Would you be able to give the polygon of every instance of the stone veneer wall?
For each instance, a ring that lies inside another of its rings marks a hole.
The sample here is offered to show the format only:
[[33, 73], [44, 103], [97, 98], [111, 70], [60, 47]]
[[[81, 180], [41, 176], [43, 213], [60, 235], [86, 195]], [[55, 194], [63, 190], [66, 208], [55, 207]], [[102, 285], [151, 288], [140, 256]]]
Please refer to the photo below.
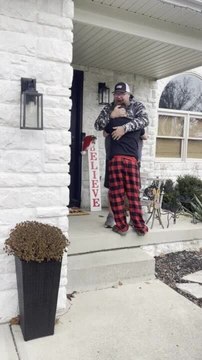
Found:
[[[68, 163], [70, 159], [70, 118], [71, 100], [69, 99], [73, 73], [71, 65], [72, 55], [72, 38], [73, 0], [34, 0], [30, 1], [22, 0], [8, 1], [0, 0], [0, 108], [0, 266], [0, 322], [5, 321], [18, 314], [17, 303], [17, 295], [14, 262], [13, 257], [8, 257], [3, 250], [4, 242], [8, 235], [10, 230], [18, 222], [28, 220], [36, 220], [58, 226], [68, 235], [67, 205], [69, 200], [67, 187], [70, 181], [68, 173]], [[20, 98], [20, 77], [31, 77], [37, 79], [37, 91], [44, 93], [44, 131], [24, 130], [19, 130]], [[63, 264], [58, 303], [58, 310], [64, 310], [66, 305], [67, 260], [65, 257]]]
[[[84, 88], [83, 111], [83, 131], [88, 135], [93, 135], [97, 136], [99, 145], [100, 168], [100, 172], [102, 188], [102, 206], [107, 207], [107, 190], [103, 187], [105, 168], [105, 157], [104, 140], [102, 132], [97, 132], [94, 128], [94, 122], [103, 106], [99, 105], [97, 95], [98, 82], [105, 82], [112, 94], [114, 84], [120, 81], [124, 81], [128, 83], [132, 92], [138, 100], [144, 103], [148, 111], [150, 120], [150, 124], [148, 129], [149, 139], [144, 142], [143, 152], [142, 171], [152, 175], [154, 171], [154, 163], [156, 127], [157, 111], [157, 83], [141, 76], [124, 73], [119, 73], [107, 70], [92, 68], [84, 68], [74, 65], [74, 69], [83, 70], [84, 72]], [[85, 208], [89, 208], [89, 184], [88, 167], [87, 154], [83, 156], [82, 167], [82, 202], [81, 206]], [[113, 95], [111, 94], [111, 102], [113, 99]]]

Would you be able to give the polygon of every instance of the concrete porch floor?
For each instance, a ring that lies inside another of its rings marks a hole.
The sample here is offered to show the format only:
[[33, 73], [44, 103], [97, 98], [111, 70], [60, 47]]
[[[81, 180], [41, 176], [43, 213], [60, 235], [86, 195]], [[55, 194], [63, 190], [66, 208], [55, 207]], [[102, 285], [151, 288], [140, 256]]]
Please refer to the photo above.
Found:
[[[134, 248], [138, 247], [168, 243], [196, 241], [196, 242], [202, 240], [202, 223], [195, 224], [191, 223], [191, 218], [180, 215], [175, 224], [173, 223], [173, 219], [170, 220], [169, 228], [166, 228], [167, 224], [167, 219], [166, 215], [162, 215], [162, 220], [165, 227], [163, 230], [157, 219], [155, 220], [153, 229], [149, 229], [149, 232], [143, 237], [138, 237], [132, 229], [130, 228], [127, 235], [123, 237], [104, 227], [104, 222], [108, 211], [104, 208], [102, 211], [96, 212], [91, 212], [87, 215], [79, 215], [69, 216], [69, 235], [71, 244], [69, 248], [68, 255], [83, 254], [85, 253], [96, 252], [118, 249]], [[148, 223], [149, 227], [151, 226], [151, 222]]]
[[[69, 232], [71, 244], [68, 253], [68, 265], [69, 275], [67, 287], [68, 295], [74, 291], [85, 291], [108, 288], [115, 285], [120, 282], [125, 283], [134, 283], [138, 281], [154, 279], [155, 273], [155, 261], [154, 256], [160, 253], [194, 249], [195, 250], [202, 246], [202, 224], [191, 224], [191, 218], [180, 216], [175, 225], [171, 220], [169, 228], [162, 228], [156, 219], [153, 228], [144, 237], [140, 237], [130, 228], [126, 236], [123, 237], [104, 227], [107, 211], [104, 210], [100, 212], [93, 212], [88, 215], [69, 216], [70, 224], [70, 230]], [[167, 225], [166, 216], [162, 216], [165, 226]]]

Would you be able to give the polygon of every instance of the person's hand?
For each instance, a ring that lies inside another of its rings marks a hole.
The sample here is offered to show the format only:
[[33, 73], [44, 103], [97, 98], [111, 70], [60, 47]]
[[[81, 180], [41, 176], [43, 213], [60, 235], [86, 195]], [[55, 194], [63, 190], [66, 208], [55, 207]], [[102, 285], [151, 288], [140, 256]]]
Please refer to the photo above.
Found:
[[126, 117], [127, 116], [126, 109], [122, 107], [119, 105], [117, 105], [111, 113], [110, 116], [112, 118], [122, 117]]
[[107, 136], [109, 136], [109, 132], [108, 134], [104, 129], [103, 131], [103, 135], [106, 139]]
[[114, 130], [111, 135], [113, 136], [111, 137], [115, 140], [119, 140], [125, 133], [125, 130], [123, 126], [119, 126], [117, 127], [113, 127]]
[[143, 140], [147, 140], [149, 137], [146, 133], [144, 134], [140, 137], [142, 141]]

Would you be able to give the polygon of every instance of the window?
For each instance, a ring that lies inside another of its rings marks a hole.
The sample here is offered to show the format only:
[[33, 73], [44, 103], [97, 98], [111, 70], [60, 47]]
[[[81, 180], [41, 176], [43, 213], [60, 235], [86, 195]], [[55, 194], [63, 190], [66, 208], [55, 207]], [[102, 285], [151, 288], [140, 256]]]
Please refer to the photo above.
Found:
[[187, 157], [190, 158], [202, 158], [202, 117], [196, 117], [190, 116], [189, 121], [189, 127], [188, 146]]
[[178, 76], [177, 76], [167, 84], [161, 96], [159, 104], [159, 108], [163, 108], [170, 109], [190, 111], [198, 112], [202, 112], [202, 80], [196, 76], [183, 74]]
[[182, 116], [159, 114], [158, 130], [158, 134], [156, 154], [159, 157], [170, 157], [179, 158], [181, 157], [184, 128], [184, 117]]
[[202, 159], [202, 80], [193, 75], [179, 75], [167, 84], [161, 96], [159, 104], [160, 108], [159, 110], [158, 129], [156, 148], [156, 156], [163, 158], [173, 158], [185, 160], [187, 158]]

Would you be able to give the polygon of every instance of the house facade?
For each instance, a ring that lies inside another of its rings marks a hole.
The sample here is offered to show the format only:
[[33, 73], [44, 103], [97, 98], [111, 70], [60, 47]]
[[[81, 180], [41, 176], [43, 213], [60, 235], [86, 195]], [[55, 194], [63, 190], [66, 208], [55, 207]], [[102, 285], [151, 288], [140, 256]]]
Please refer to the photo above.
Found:
[[[101, 132], [94, 131], [94, 122], [103, 106], [98, 105], [98, 83], [105, 83], [110, 90], [110, 100], [114, 99], [112, 93], [115, 82], [124, 81], [128, 83], [135, 98], [145, 104], [149, 115], [150, 123], [147, 130], [149, 137], [144, 143], [142, 161], [142, 171], [151, 177], [158, 176], [175, 180], [177, 176], [189, 173], [202, 177], [202, 157], [188, 157], [185, 153], [187, 140], [185, 132], [187, 125], [187, 113], [183, 113], [184, 121], [181, 138], [176, 146], [180, 148], [176, 154], [167, 154], [167, 156], [159, 156], [157, 149], [160, 142], [158, 138], [159, 116], [159, 103], [161, 95], [168, 82], [178, 74], [197, 67], [197, 69], [191, 71], [192, 76], [200, 77], [201, 71], [202, 58], [201, 25], [201, 15], [202, 5], [200, 1], [161, 1], [157, 0], [147, 1], [120, 1], [116, 0], [104, 1], [97, 0], [93, 1], [86, 1], [76, 0], [75, 5], [73, 61], [74, 69], [82, 70], [84, 79], [83, 86], [83, 98], [82, 131], [87, 135], [92, 134], [97, 136], [99, 150], [102, 205], [107, 207], [107, 193], [104, 187], [105, 159], [104, 139]], [[81, 206], [89, 209], [89, 186], [88, 163], [87, 154], [82, 159]], [[200, 140], [197, 144], [199, 148], [202, 140], [200, 116], [197, 112], [198, 125], [197, 136]], [[168, 142], [173, 149], [174, 139], [172, 143]], [[168, 119], [172, 122], [172, 116]]]
[[[202, 50], [201, 35], [202, 29], [200, 1], [186, 1], [186, 7], [179, 1], [125, 1], [113, 0], [109, 1], [35, 0], [28, 2], [24, 0], [6, 1], [0, 0], [0, 45], [1, 59], [0, 72], [1, 106], [0, 125], [0, 191], [1, 195], [0, 208], [0, 323], [18, 315], [14, 260], [3, 252], [4, 242], [14, 224], [27, 220], [35, 220], [56, 225], [68, 236], [68, 204], [72, 201], [84, 207], [89, 207], [89, 189], [87, 155], [81, 156], [82, 136], [94, 134], [97, 138], [99, 151], [101, 183], [103, 181], [105, 162], [104, 144], [102, 134], [94, 131], [94, 122], [101, 109], [98, 103], [98, 83], [105, 83], [110, 89], [111, 100], [114, 83], [120, 81], [126, 81], [137, 99], [144, 103], [149, 113], [150, 123], [148, 130], [149, 138], [144, 145], [142, 169], [150, 174], [175, 177], [183, 172], [192, 172], [197, 169], [197, 174], [202, 176], [201, 159], [189, 161], [160, 159], [156, 159], [156, 140], [158, 129], [158, 106], [161, 93], [167, 80], [158, 80], [202, 65]], [[20, 104], [21, 78], [36, 79], [36, 88], [43, 96], [44, 129], [40, 130], [20, 129]], [[67, 308], [66, 297], [66, 286], [68, 278], [67, 259], [63, 260], [58, 303], [58, 311], [63, 311]], [[106, 191], [102, 190], [102, 204], [106, 206]]]
[[[162, 156], [157, 153], [157, 146], [159, 119], [163, 114], [170, 114], [171, 118], [184, 115], [184, 128], [186, 125], [188, 111], [179, 111], [163, 109], [159, 109], [159, 102], [163, 91], [166, 86], [171, 80], [176, 78], [176, 74], [157, 81], [142, 76], [97, 69], [95, 68], [84, 68], [76, 66], [79, 70], [83, 69], [84, 75], [83, 106], [83, 132], [88, 135], [93, 133], [97, 138], [99, 149], [99, 155], [102, 203], [103, 208], [107, 206], [107, 190], [103, 187], [105, 170], [105, 156], [104, 139], [102, 133], [94, 130], [94, 122], [103, 106], [98, 104], [98, 100], [97, 87], [99, 82], [106, 82], [110, 89], [111, 95], [110, 101], [114, 100], [112, 93], [115, 82], [124, 81], [128, 83], [136, 99], [144, 103], [148, 111], [150, 123], [147, 131], [149, 138], [144, 143], [142, 155], [142, 172], [150, 177], [158, 176], [162, 178], [171, 179], [175, 181], [178, 175], [193, 174], [202, 178], [202, 154], [201, 150], [202, 138], [201, 126], [202, 122], [202, 113], [198, 112], [191, 112], [199, 121], [197, 132], [199, 139], [197, 143], [199, 156], [195, 157], [183, 155], [184, 138], [180, 144], [180, 152], [173, 155]], [[81, 207], [89, 209], [90, 204], [89, 197], [89, 182], [88, 157], [86, 153], [82, 158]], [[202, 68], [199, 67], [188, 72], [183, 72], [184, 75], [188, 74], [199, 79], [202, 74]], [[170, 147], [173, 148], [172, 142]]]

